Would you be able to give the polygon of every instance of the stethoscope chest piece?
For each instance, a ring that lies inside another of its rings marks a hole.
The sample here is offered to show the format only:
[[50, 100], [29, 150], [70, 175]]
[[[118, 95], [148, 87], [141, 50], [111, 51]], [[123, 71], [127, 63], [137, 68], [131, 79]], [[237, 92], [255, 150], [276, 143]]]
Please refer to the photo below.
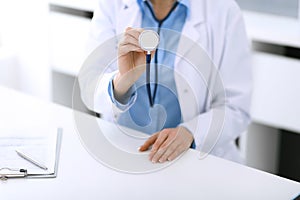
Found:
[[156, 49], [159, 43], [159, 36], [157, 32], [150, 30], [146, 30], [142, 32], [139, 37], [139, 43], [141, 48], [145, 51], [150, 52]]

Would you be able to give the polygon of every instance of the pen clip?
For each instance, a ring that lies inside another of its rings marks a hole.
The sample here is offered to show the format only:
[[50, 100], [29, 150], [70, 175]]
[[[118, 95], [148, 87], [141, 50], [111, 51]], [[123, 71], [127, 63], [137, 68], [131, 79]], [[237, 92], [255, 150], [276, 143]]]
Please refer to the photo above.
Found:
[[4, 181], [8, 179], [9, 178], [22, 178], [27, 176], [27, 170], [25, 169], [13, 169], [5, 167], [6, 168], [0, 168], [0, 180]]

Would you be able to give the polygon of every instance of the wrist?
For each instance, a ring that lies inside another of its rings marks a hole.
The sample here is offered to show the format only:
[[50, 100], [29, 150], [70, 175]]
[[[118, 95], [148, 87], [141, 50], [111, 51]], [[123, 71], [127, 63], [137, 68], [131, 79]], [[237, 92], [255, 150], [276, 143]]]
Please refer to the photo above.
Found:
[[195, 145], [194, 136], [189, 129], [184, 126], [179, 126], [183, 131], [187, 133], [187, 138], [190, 145], [190, 149], [191, 148], [195, 149], [196, 146]]
[[122, 96], [124, 96], [132, 85], [133, 84], [128, 83], [128, 81], [125, 81], [124, 77], [118, 72], [114, 77], [112, 83], [113, 81], [113, 89], [115, 97], [118, 99], [122, 98]]

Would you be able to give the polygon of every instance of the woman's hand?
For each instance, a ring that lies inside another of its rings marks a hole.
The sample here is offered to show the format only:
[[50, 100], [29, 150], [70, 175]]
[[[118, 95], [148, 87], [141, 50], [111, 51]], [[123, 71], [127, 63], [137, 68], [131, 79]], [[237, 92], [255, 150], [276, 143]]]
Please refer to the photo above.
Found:
[[125, 94], [128, 90], [139, 78], [145, 70], [146, 60], [145, 56], [146, 52], [140, 48], [139, 41], [139, 36], [144, 29], [138, 28], [135, 29], [128, 27], [125, 32], [118, 46], [118, 59], [119, 73], [115, 77], [113, 81], [114, 86], [114, 90], [116, 97], [120, 97]]
[[189, 149], [193, 141], [193, 136], [186, 128], [182, 127], [179, 127], [175, 128], [165, 129], [152, 135], [140, 148], [140, 151], [146, 151], [152, 144], [152, 148], [149, 155], [149, 159], [154, 163], [158, 162], [162, 163], [168, 160], [168, 161], [172, 161], [182, 153], [188, 149]]

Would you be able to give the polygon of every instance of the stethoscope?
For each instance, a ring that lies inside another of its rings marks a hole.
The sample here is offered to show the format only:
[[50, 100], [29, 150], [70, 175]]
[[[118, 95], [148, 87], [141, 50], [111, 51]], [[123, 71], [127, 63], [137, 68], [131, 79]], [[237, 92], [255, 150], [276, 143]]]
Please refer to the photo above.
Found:
[[142, 32], [139, 37], [139, 44], [141, 48], [145, 51], [146, 51], [146, 87], [148, 95], [150, 106], [153, 107], [154, 103], [154, 99], [156, 94], [157, 88], [157, 73], [155, 73], [155, 82], [153, 96], [151, 92], [150, 77], [150, 71], [151, 55], [151, 51], [153, 51], [158, 47], [159, 41], [159, 36], [157, 32], [150, 30], [146, 30]]

